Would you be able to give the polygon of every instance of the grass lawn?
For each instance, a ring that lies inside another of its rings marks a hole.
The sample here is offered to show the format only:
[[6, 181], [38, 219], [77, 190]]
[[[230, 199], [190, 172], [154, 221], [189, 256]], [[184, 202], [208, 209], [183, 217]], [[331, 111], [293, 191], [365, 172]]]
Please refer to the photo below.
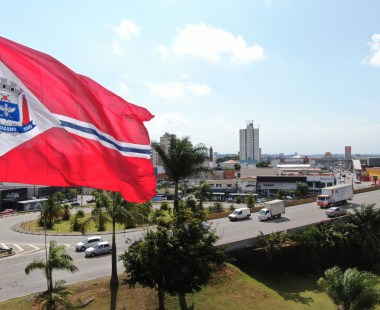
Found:
[[[194, 309], [227, 310], [234, 309], [238, 310], [271, 309], [335, 309], [334, 305], [326, 295], [315, 284], [316, 278], [310, 277], [302, 277], [291, 275], [278, 274], [269, 279], [259, 277], [254, 278], [232, 265], [227, 265], [214, 276], [210, 284], [198, 293], [187, 296], [188, 306], [194, 305]], [[70, 300], [76, 304], [90, 297], [95, 297], [95, 300], [82, 309], [109, 309], [110, 295], [108, 287], [110, 278], [106, 277], [69, 286], [70, 290], [74, 293]], [[137, 286], [135, 290], [123, 285], [119, 288], [118, 299], [118, 309], [157, 309], [157, 296], [154, 290]], [[37, 309], [29, 295], [0, 303], [0, 308], [16, 310], [27, 309]], [[178, 297], [166, 296], [165, 303], [167, 310], [179, 309]]]
[[[60, 221], [59, 223], [55, 223], [53, 229], [48, 229], [47, 231], [53, 232], [66, 233], [71, 233], [70, 228], [70, 221]], [[30, 221], [25, 223], [21, 223], [21, 227], [25, 230], [43, 232], [45, 228], [38, 226], [37, 221], [38, 220], [33, 220], [35, 221]], [[97, 229], [96, 225], [92, 222], [91, 222], [87, 230], [87, 234], [96, 233]], [[125, 229], [123, 224], [116, 223], [116, 230], [121, 230]], [[111, 231], [112, 229], [112, 223], [110, 222], [106, 224], [106, 231]], [[82, 220], [86, 219], [90, 217], [90, 214], [86, 213], [84, 219], [82, 219]]]

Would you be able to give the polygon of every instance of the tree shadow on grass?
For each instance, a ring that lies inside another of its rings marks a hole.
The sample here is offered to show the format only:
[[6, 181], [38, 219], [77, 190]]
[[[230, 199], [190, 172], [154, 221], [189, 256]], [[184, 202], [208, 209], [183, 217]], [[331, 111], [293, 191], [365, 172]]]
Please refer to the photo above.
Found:
[[239, 268], [243, 272], [274, 291], [282, 297], [286, 301], [290, 300], [296, 303], [309, 306], [314, 302], [313, 296], [308, 296], [307, 292], [320, 293], [324, 291], [317, 286], [318, 275], [300, 275], [284, 271], [275, 271], [268, 276], [263, 273], [259, 268], [253, 266], [252, 261], [242, 262], [240, 259], [232, 263]]

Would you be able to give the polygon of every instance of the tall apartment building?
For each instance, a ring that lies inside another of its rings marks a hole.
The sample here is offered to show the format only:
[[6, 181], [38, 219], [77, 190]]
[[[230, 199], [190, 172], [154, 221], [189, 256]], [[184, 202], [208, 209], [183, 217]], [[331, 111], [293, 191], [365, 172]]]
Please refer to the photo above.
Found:
[[239, 135], [240, 133], [239, 154], [240, 160], [245, 161], [254, 161], [259, 162], [260, 160], [259, 134], [259, 128], [254, 128], [253, 121], [247, 121], [247, 125], [246, 129], [240, 129]]
[[[170, 142], [172, 137], [176, 137], [175, 136], [174, 134], [165, 133], [164, 135], [160, 137], [160, 141], [159, 143], [162, 149], [166, 152], [167, 152], [170, 146]], [[152, 149], [152, 153], [151, 160], [153, 164], [153, 166], [157, 167], [158, 166], [162, 166], [162, 162], [160, 157], [156, 151]]]

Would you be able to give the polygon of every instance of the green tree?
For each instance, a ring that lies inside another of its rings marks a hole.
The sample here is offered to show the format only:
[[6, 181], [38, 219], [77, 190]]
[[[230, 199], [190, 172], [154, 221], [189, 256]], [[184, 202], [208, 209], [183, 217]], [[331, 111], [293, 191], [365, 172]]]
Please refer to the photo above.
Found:
[[77, 201], [78, 191], [79, 190], [75, 188], [71, 188], [69, 191], [72, 201], [73, 200]]
[[375, 260], [379, 255], [378, 251], [380, 246], [380, 209], [375, 209], [375, 204], [363, 204], [358, 208], [354, 210], [354, 213], [349, 213], [349, 219], [351, 223], [355, 226], [358, 234], [358, 244], [361, 246], [363, 254]]
[[41, 309], [53, 310], [60, 309], [74, 310], [76, 308], [68, 301], [67, 297], [73, 293], [64, 286], [66, 282], [63, 280], [59, 280], [54, 282], [55, 283], [51, 293], [45, 292], [37, 294], [35, 301], [40, 304]]
[[257, 164], [256, 163], [256, 167], [262, 168], [266, 168], [270, 165], [266, 162], [261, 162]]
[[70, 219], [72, 206], [69, 204], [65, 203], [62, 208], [63, 208], [63, 214], [62, 218], [64, 221], [68, 221]]
[[378, 176], [374, 175], [376, 176], [373, 176], [373, 180], [375, 185], [376, 185], [378, 180]]
[[348, 310], [366, 310], [375, 309], [380, 303], [380, 292], [377, 286], [377, 280], [376, 276], [369, 272], [358, 271], [356, 268], [348, 269], [343, 273], [339, 267], [335, 267], [326, 270], [323, 277], [318, 280], [318, 285], [324, 289], [326, 293], [332, 300], [337, 307], [337, 309]]
[[309, 188], [307, 184], [308, 183], [300, 182], [296, 182], [296, 186], [295, 195], [297, 197], [307, 197], [309, 193]]
[[267, 271], [266, 269], [267, 275], [271, 273], [274, 267], [275, 256], [280, 253], [283, 246], [290, 241], [289, 235], [283, 231], [274, 232], [268, 235], [264, 235], [264, 234], [261, 230], [256, 241], [256, 246], [264, 251], [267, 257], [268, 262]]
[[213, 196], [213, 193], [211, 189], [209, 184], [207, 182], [203, 181], [204, 182], [201, 182], [199, 186], [196, 187], [195, 192], [195, 197], [199, 200], [199, 204], [202, 209], [203, 207], [203, 202], [209, 200], [211, 200]]
[[218, 239], [214, 231], [204, 225], [200, 219], [193, 218], [192, 213], [188, 209], [180, 211], [174, 221], [165, 225], [158, 225], [156, 230], [149, 230], [146, 234], [144, 238], [132, 244], [126, 252], [120, 256], [128, 276], [126, 283], [133, 287], [138, 283], [145, 287], [150, 287], [156, 289], [158, 293], [159, 303], [159, 309], [164, 309], [164, 295], [167, 293], [172, 295], [177, 294], [179, 298], [181, 309], [187, 309], [187, 305], [185, 295], [189, 293], [193, 293], [198, 291], [209, 282], [212, 272], [214, 272], [218, 266], [224, 262], [225, 256], [222, 250], [216, 247], [215, 243]]
[[279, 199], [283, 199], [284, 196], [286, 196], [286, 191], [284, 189], [280, 188], [277, 193], [276, 198]]
[[193, 146], [188, 137], [186, 137], [179, 139], [173, 136], [171, 140], [169, 149], [166, 152], [159, 144], [155, 143], [152, 147], [159, 155], [163, 162], [166, 174], [170, 180], [174, 182], [175, 189], [174, 196], [174, 209], [177, 213], [179, 210], [179, 196], [178, 198], [179, 181], [202, 172], [210, 170], [202, 165], [208, 160], [208, 150], [206, 146], [202, 145]]
[[[48, 310], [52, 309], [56, 309], [56, 304], [61, 302], [55, 298], [54, 294], [56, 291], [63, 292], [60, 286], [63, 282], [58, 282], [58, 286], [54, 288], [53, 281], [53, 270], [65, 270], [74, 273], [79, 269], [72, 263], [72, 258], [67, 253], [64, 245], [57, 246], [56, 241], [52, 240], [49, 244], [49, 249], [46, 261], [42, 259], [33, 259], [32, 263], [28, 264], [25, 269], [25, 273], [28, 275], [34, 270], [39, 269], [43, 270], [45, 276], [47, 280], [47, 284], [46, 301], [46, 307]], [[62, 299], [66, 294], [61, 294]]]
[[120, 194], [118, 193], [103, 191], [97, 191], [93, 194], [96, 198], [96, 204], [91, 217], [82, 223], [82, 232], [86, 232], [85, 231], [91, 221], [95, 221], [99, 225], [101, 223], [105, 231], [105, 223], [111, 222], [112, 226], [112, 239], [111, 262], [111, 277], [110, 281], [111, 295], [111, 309], [116, 309], [116, 303], [119, 281], [117, 271], [117, 254], [115, 232], [116, 234], [116, 223], [131, 225], [131, 222], [140, 221], [142, 222], [142, 217], [144, 217], [140, 211], [145, 209], [142, 206], [139, 210], [138, 204], [130, 203], [124, 200]]
[[248, 208], [253, 208], [255, 203], [255, 199], [253, 195], [251, 194], [249, 194], [245, 199], [245, 204], [246, 204]]

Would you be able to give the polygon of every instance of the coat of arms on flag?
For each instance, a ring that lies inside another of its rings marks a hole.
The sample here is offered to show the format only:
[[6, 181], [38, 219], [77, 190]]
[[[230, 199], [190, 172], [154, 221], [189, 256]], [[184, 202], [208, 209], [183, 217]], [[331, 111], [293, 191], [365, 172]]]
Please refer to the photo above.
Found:
[[0, 98], [0, 133], [7, 133], [15, 135], [22, 133], [28, 132], [36, 126], [30, 118], [28, 105], [26, 97], [23, 93], [23, 90], [15, 84], [15, 83], [4, 78], [1, 79]]

